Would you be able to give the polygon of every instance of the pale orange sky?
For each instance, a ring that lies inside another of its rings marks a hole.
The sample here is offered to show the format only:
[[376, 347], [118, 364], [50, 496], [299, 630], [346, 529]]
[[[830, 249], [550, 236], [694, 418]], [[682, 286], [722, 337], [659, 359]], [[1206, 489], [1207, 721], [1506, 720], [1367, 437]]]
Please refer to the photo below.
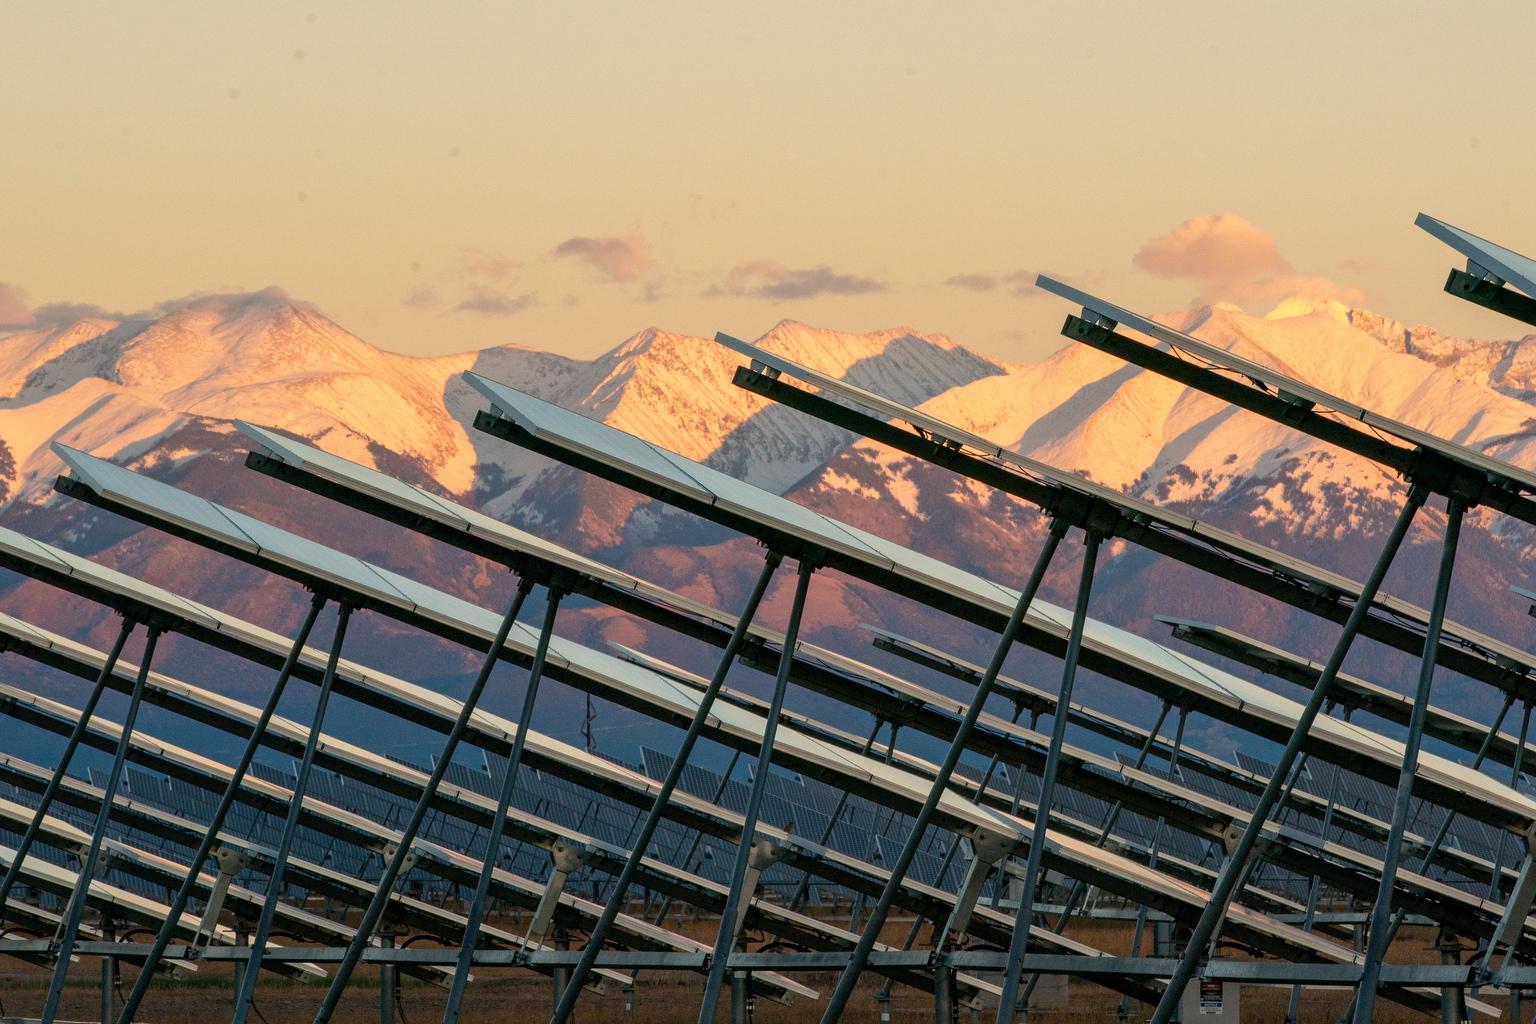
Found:
[[0, 120], [5, 137], [0, 232], [0, 310], [78, 302], [131, 312], [187, 293], [283, 287], [377, 345], [423, 355], [510, 342], [590, 356], [644, 326], [753, 336], [785, 317], [856, 331], [907, 323], [1009, 359], [1036, 360], [1055, 347], [1064, 306], [1014, 285], [1043, 269], [1149, 311], [1229, 297], [1261, 311], [1287, 290], [1337, 294], [1402, 319], [1481, 336], [1513, 336], [1517, 326], [1441, 293], [1451, 253], [1411, 226], [1421, 209], [1528, 252], [1536, 252], [1536, 212], [1527, 200], [1536, 147], [1529, 106], [1536, 5], [1290, 4], [544, 4], [159, 4], [8, 3], [0, 12]]

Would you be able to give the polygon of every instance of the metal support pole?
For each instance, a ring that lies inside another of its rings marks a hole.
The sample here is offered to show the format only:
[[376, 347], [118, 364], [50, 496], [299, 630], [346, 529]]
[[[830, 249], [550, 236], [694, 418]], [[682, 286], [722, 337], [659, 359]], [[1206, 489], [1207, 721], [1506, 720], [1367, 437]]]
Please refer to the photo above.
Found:
[[563, 592], [551, 588], [532, 663], [517, 728], [504, 770], [497, 806], [487, 837], [487, 845], [474, 896], [468, 908], [463, 940], [443, 1015], [444, 1024], [454, 1024], [458, 1019], [465, 987], [469, 979], [480, 930], [490, 902], [490, 891], [510, 807], [515, 794], [520, 765], [527, 738]]
[[767, 786], [775, 737], [780, 720], [811, 579], [816, 569], [816, 563], [801, 559], [773, 691], [764, 722], [757, 763], [745, 811], [741, 837], [736, 852], [730, 877], [731, 883], [709, 967], [709, 971], [698, 1017], [699, 1024], [711, 1024], [728, 968], [729, 957], [735, 944], [735, 925], [742, 904], [747, 898], [742, 890], [752, 851], [752, 844]]
[[[1467, 1018], [1464, 1002], [1464, 990], [1460, 988], [1446, 988], [1441, 990], [1441, 1016], [1443, 1024], [1462, 1024]], [[1440, 952], [1442, 965], [1453, 966], [1460, 964], [1461, 948], [1455, 936], [1443, 928], [1437, 945]], [[1359, 1008], [1363, 1001], [1357, 1001], [1357, 1013]], [[1362, 993], [1368, 990], [1362, 989]]]
[[53, 1024], [56, 1017], [79, 928], [109, 823], [109, 813], [119, 787], [148, 676], [162, 628], [151, 624], [148, 629], [143, 653], [121, 729], [119, 741], [95, 821], [87, 851], [80, 868], [77, 887], [71, 895], [55, 942], [57, 958], [41, 1018], [42, 1024]]
[[[380, 1024], [394, 1024], [397, 980], [397, 970], [394, 965], [382, 961], [379, 966], [379, 994], [380, 998], [379, 1011]], [[395, 944], [395, 935], [386, 925], [378, 933], [381, 948], [393, 948]]]
[[315, 1024], [325, 1024], [335, 1011], [348, 981], [391, 899], [397, 878], [412, 853], [415, 839], [430, 810], [460, 742], [504, 648], [509, 634], [532, 586], [528, 580], [520, 579], [517, 590], [483, 659], [476, 677], [461, 707], [426, 784], [399, 839], [376, 884], [376, 888], [330, 984], [314, 1019]]
[[336, 626], [304, 749], [290, 798], [290, 803], [275, 855], [266, 893], [252, 938], [247, 971], [235, 1003], [232, 1024], [245, 1024], [260, 976], [260, 970], [278, 903], [283, 896], [285, 872], [300, 818], [316, 751], [323, 726], [347, 630], [353, 610], [352, 605], [343, 600], [339, 604]]
[[699, 704], [644, 822], [634, 841], [631, 852], [613, 887], [613, 894], [593, 928], [582, 955], [572, 972], [571, 981], [555, 1008], [551, 1024], [562, 1024], [569, 1019], [582, 988], [594, 965], [623, 900], [672, 798], [692, 750], [706, 723], [712, 706], [737, 655], [774, 574], [783, 558], [778, 552], [770, 551], [708, 685], [699, 698]]
[[1032, 926], [1035, 890], [1039, 884], [1055, 786], [1068, 721], [1073, 691], [1101, 539], [1097, 531], [1090, 528], [1086, 531], [1083, 561], [1076, 597], [1046, 763], [1043, 770], [1036, 812], [1010, 947], [1009, 964], [1004, 974], [997, 1016], [998, 1024], [1013, 1024], [1016, 1016], [1021, 961], [1027, 950], [1030, 930]]
[[[100, 1001], [101, 1021], [105, 1024], [112, 1019], [114, 1011], [114, 982], [118, 961], [114, 956], [104, 955], [101, 959]], [[106, 942], [116, 941], [115, 925], [110, 913], [103, 915], [100, 925], [101, 939]]]
[[16, 880], [67, 773], [70, 764], [87, 730], [90, 721], [119, 659], [129, 635], [138, 624], [138, 620], [125, 615], [113, 645], [72, 730], [56, 769], [51, 776], [0, 885], [0, 909], [5, 906]]
[[[247, 965], [244, 959], [236, 959], [233, 964], [233, 988], [237, 993], [243, 986], [243, 980]], [[235, 929], [235, 947], [246, 947], [249, 943], [249, 933], [244, 920], [237, 922]], [[152, 972], [143, 972], [141, 976], [152, 976]]]
[[962, 753], [1017, 636], [1067, 528], [1063, 521], [1057, 520], [1052, 525], [1027, 581], [999, 638], [990, 661], [976, 688], [931, 786], [928, 796], [915, 819], [868, 922], [829, 999], [821, 1020], [823, 1024], [836, 1024], [841, 1018], [922, 840], [924, 834], [959, 762]]
[[746, 972], [732, 971], [730, 979], [730, 1005], [729, 1016], [730, 1024], [747, 1024], [748, 1017], [747, 1010], [747, 1000], [748, 984]]
[[[575, 984], [572, 979], [569, 968], [562, 965], [557, 965], [552, 969], [551, 976], [553, 999], [556, 1006], [562, 1001], [566, 992]], [[569, 947], [569, 936], [564, 930], [557, 932], [554, 941], [556, 951], [566, 951]]]
[[954, 969], [946, 961], [942, 960], [934, 967], [934, 1016], [935, 1024], [954, 1024], [956, 1018]]
[[1395, 880], [1400, 862], [1402, 836], [1406, 827], [1436, 663], [1464, 512], [1464, 502], [1453, 494], [1449, 499], [1439, 567], [1426, 629], [1418, 681], [1411, 713], [1386, 847], [1382, 856], [1382, 872], [1375, 903], [1371, 911], [1367, 945], [1353, 1018], [1356, 1024], [1363, 1024], [1372, 1018], [1381, 967], [1386, 951]]
[[[225, 820], [236, 801], [246, 776], [295, 669], [326, 599], [316, 592], [260, 715], [249, 734], [246, 744], [195, 853], [189, 861], [188, 873], [170, 903], [166, 920], [160, 929], [117, 1018], [117, 1024], [130, 1024], [174, 935], [177, 925], [197, 884], [203, 864], [213, 852]], [[237, 977], [236, 992], [241, 983]]]
[[1425, 489], [1413, 483], [1403, 506], [1312, 691], [1240, 838], [1223, 864], [1210, 898], [1195, 926], [1149, 1024], [1169, 1024], [1177, 1010], [1184, 991], [1245, 873], [1248, 861], [1306, 739], [1331, 690], [1343, 662], [1418, 511], [1427, 497]]

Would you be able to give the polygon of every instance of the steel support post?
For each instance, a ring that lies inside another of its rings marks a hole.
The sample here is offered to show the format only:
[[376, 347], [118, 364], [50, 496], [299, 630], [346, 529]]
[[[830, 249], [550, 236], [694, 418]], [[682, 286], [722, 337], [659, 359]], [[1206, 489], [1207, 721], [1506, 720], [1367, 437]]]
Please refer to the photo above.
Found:
[[741, 837], [736, 852], [730, 878], [730, 887], [710, 963], [708, 976], [698, 1016], [699, 1024], [712, 1024], [729, 965], [729, 959], [736, 940], [736, 923], [744, 903], [750, 902], [750, 895], [742, 891], [749, 867], [754, 837], [769, 777], [773, 747], [780, 720], [811, 579], [817, 567], [815, 563], [802, 558], [799, 563], [795, 589], [787, 623], [774, 688], [764, 722], [757, 763], [745, 810]]
[[72, 760], [88, 728], [89, 723], [112, 675], [129, 635], [138, 624], [138, 619], [125, 615], [110, 652], [72, 729], [56, 769], [50, 777], [34, 813], [13, 855], [12, 860], [0, 884], [0, 909], [5, 906], [23, 864], [54, 801]]
[[1282, 791], [1311, 728], [1326, 701], [1354, 639], [1366, 617], [1419, 509], [1428, 495], [1417, 483], [1411, 484], [1407, 498], [1333, 648], [1308, 699], [1240, 838], [1223, 864], [1210, 898], [1197, 922], [1149, 1024], [1169, 1024], [1178, 1008], [1183, 992], [1196, 969], [1246, 871], [1247, 862]]
[[[114, 1012], [114, 982], [118, 961], [114, 956], [106, 955], [101, 957], [100, 1007], [101, 1011], [101, 1021], [105, 1024], [112, 1019]], [[116, 940], [115, 925], [110, 914], [104, 914], [100, 926], [102, 941], [111, 942]]]
[[1046, 762], [1042, 774], [1036, 812], [1010, 947], [1009, 963], [1004, 975], [996, 1020], [1001, 1024], [1013, 1024], [1016, 1016], [1021, 961], [1027, 950], [1033, 915], [1035, 892], [1041, 878], [1044, 850], [1060, 760], [1070, 713], [1071, 702], [1101, 539], [1097, 531], [1091, 528], [1086, 531], [1083, 561], [1074, 607]]
[[[232, 966], [233, 976], [233, 988], [237, 993], [243, 986], [243, 980], [246, 967], [246, 962], [243, 958], [235, 960]], [[234, 928], [235, 934], [235, 947], [248, 947], [249, 939], [249, 933], [244, 921], [239, 921]], [[152, 977], [152, 973], [146, 975]]]
[[[1464, 990], [1460, 988], [1443, 988], [1441, 992], [1441, 1014], [1442, 1024], [1463, 1024], [1468, 1019], [1464, 1002]], [[1441, 955], [1441, 964], [1447, 966], [1460, 965], [1461, 948], [1454, 935], [1443, 930], [1438, 944]], [[1357, 1001], [1357, 1011], [1359, 1006], [1364, 1001]]]
[[930, 822], [959, 762], [965, 747], [1053, 559], [1067, 528], [1062, 520], [1052, 522], [1043, 547], [1007, 623], [1001, 633], [987, 668], [977, 684], [967, 709], [935, 777], [923, 807], [919, 810], [875, 907], [829, 999], [821, 1020], [823, 1024], [837, 1024], [841, 1019]]
[[[398, 976], [396, 966], [388, 963], [379, 963], [379, 1016], [380, 1024], [394, 1024], [397, 980]], [[395, 944], [393, 932], [386, 926], [378, 931], [381, 948], [393, 948]]]
[[749, 982], [746, 972], [732, 971], [730, 979], [730, 1003], [729, 1016], [730, 1024], [748, 1024], [747, 1001], [748, 986]]
[[955, 999], [955, 970], [946, 960], [941, 959], [934, 967], [934, 1016], [935, 1024], [953, 1024], [957, 1018]]
[[57, 958], [41, 1017], [42, 1024], [54, 1024], [78, 931], [108, 827], [110, 811], [121, 781], [144, 691], [162, 627], [149, 625], [144, 650], [121, 728], [120, 737], [85, 855], [79, 870], [77, 887], [71, 895], [54, 944]]
[[462, 944], [443, 1014], [444, 1024], [454, 1024], [458, 1019], [464, 993], [472, 968], [473, 957], [480, 931], [490, 903], [490, 892], [510, 806], [514, 798], [521, 760], [526, 743], [563, 593], [557, 589], [550, 589], [543, 622], [536, 646], [515, 735], [503, 773], [497, 805], [487, 836], [487, 844], [474, 895], [468, 908]]
[[613, 894], [593, 927], [581, 958], [571, 972], [571, 982], [561, 996], [552, 1015], [552, 1024], [562, 1024], [569, 1019], [583, 986], [592, 970], [631, 883], [665, 813], [728, 672], [735, 660], [782, 556], [777, 551], [770, 551], [708, 685], [699, 697], [699, 704], [622, 869], [614, 884]]
[[1382, 872], [1375, 903], [1371, 911], [1367, 947], [1352, 1020], [1359, 1024], [1371, 1021], [1382, 962], [1386, 954], [1395, 881], [1400, 861], [1402, 837], [1406, 828], [1436, 664], [1465, 507], [1461, 498], [1453, 494], [1449, 498], [1439, 566], [1426, 628], [1423, 650], [1386, 846], [1382, 856]]
[[376, 883], [377, 887], [361, 919], [314, 1018], [315, 1024], [324, 1024], [333, 1015], [348, 981], [388, 906], [398, 876], [411, 856], [415, 839], [431, 808], [439, 788], [505, 646], [507, 638], [532, 586], [531, 582], [523, 578], [483, 659], [476, 677], [462, 704], [432, 771], [395, 848]]
[[339, 603], [336, 625], [303, 752], [290, 798], [290, 803], [275, 855], [266, 893], [252, 938], [247, 970], [235, 1002], [232, 1024], [245, 1024], [259, 979], [262, 960], [268, 942], [277, 905], [283, 895], [287, 863], [302, 814], [310, 777], [353, 607], [344, 600]]
[[[554, 1005], [558, 1005], [573, 985], [570, 969], [563, 965], [556, 965], [551, 972], [552, 993]], [[554, 941], [556, 951], [566, 951], [569, 947], [569, 935], [562, 930], [557, 932]]]
[[159, 929], [147, 956], [117, 1018], [117, 1024], [130, 1024], [174, 935], [178, 923], [196, 886], [203, 865], [214, 850], [225, 820], [237, 800], [246, 776], [300, 658], [327, 597], [316, 592], [260, 714], [249, 735], [241, 754], [196, 851], [189, 861], [188, 873], [170, 903], [166, 920]]

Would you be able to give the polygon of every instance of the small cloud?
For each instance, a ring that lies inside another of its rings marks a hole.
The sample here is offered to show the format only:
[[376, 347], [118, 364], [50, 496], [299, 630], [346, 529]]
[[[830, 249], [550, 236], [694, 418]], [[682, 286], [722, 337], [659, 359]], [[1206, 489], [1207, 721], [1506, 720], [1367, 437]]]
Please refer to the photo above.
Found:
[[25, 292], [18, 286], [0, 281], [0, 328], [32, 326], [36, 321], [32, 310], [26, 301]]
[[324, 315], [317, 305], [309, 301], [296, 298], [281, 286], [271, 285], [256, 291], [223, 293], [208, 291], [193, 292], [179, 297], [159, 302], [148, 308], [127, 314], [107, 313], [108, 317], [132, 319], [154, 319], [198, 307], [230, 314], [244, 309], [265, 306], [290, 306], [313, 313]]
[[953, 276], [942, 282], [946, 285], [976, 292], [991, 292], [1003, 289], [1015, 296], [1031, 298], [1041, 294], [1034, 286], [1036, 275], [1033, 271], [1018, 270], [1001, 274], [977, 273], [964, 273]]
[[654, 264], [649, 244], [637, 234], [624, 237], [575, 237], [565, 240], [552, 250], [552, 255], [558, 258], [573, 258], [583, 263], [609, 281], [628, 281], [636, 279]]
[[514, 296], [490, 286], [481, 285], [475, 287], [454, 307], [456, 311], [464, 311], [475, 312], [487, 315], [506, 316], [515, 315], [535, 304], [537, 300], [534, 293], [527, 292]]
[[1140, 269], [1161, 276], [1190, 278], [1209, 284], [1290, 273], [1291, 267], [1282, 257], [1273, 237], [1237, 214], [1223, 213], [1195, 216], [1145, 243], [1133, 258], [1133, 264]]
[[[1275, 302], [1283, 299], [1335, 300], [1355, 306], [1366, 301], [1363, 290], [1322, 277], [1296, 273], [1280, 252], [1274, 237], [1235, 213], [1196, 215], [1143, 245], [1131, 261], [1137, 268], [1160, 276], [1192, 279], [1202, 287], [1196, 304], [1224, 301], [1244, 305]], [[1345, 270], [1360, 268], [1343, 265]]]
[[35, 324], [40, 327], [71, 324], [83, 319], [122, 319], [124, 314], [107, 310], [98, 305], [86, 303], [48, 303], [39, 307], [34, 311]]
[[999, 281], [994, 275], [979, 273], [961, 273], [946, 279], [943, 283], [949, 286], [980, 292], [988, 292], [996, 290]]
[[501, 254], [487, 252], [474, 248], [466, 248], [460, 255], [458, 270], [459, 276], [464, 279], [475, 279], [505, 282], [512, 280], [522, 268], [521, 262]]
[[408, 290], [400, 299], [401, 305], [414, 309], [426, 310], [436, 308], [442, 304], [442, 296], [439, 290], [433, 285], [421, 283]]
[[836, 272], [826, 265], [808, 268], [789, 268], [774, 260], [758, 260], [738, 265], [729, 272], [723, 282], [713, 286], [704, 292], [705, 297], [748, 296], [773, 300], [804, 299], [822, 295], [853, 295], [884, 291], [887, 285], [874, 279]]

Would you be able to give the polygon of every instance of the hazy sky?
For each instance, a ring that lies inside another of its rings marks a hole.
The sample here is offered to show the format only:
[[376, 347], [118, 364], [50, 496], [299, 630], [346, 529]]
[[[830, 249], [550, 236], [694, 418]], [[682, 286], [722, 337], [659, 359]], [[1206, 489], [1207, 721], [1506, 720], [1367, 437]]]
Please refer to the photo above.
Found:
[[1441, 293], [1451, 252], [1411, 226], [1420, 208], [1527, 252], [1536, 251], [1531, 104], [1536, 5], [1367, 3], [733, 4], [523, 2], [499, 4], [7, 3], [0, 7], [0, 320], [58, 302], [134, 311], [188, 293], [282, 286], [377, 345], [428, 354], [510, 342], [590, 356], [650, 323], [690, 333], [756, 335], [784, 317], [856, 331], [908, 323], [1010, 359], [1038, 359], [1056, 345], [1064, 305], [1015, 284], [1047, 269], [1124, 303], [1161, 311], [1200, 299], [1235, 298], [1261, 311], [1286, 291], [1338, 295], [1405, 320], [1478, 335], [1512, 336], [1512, 324]]

